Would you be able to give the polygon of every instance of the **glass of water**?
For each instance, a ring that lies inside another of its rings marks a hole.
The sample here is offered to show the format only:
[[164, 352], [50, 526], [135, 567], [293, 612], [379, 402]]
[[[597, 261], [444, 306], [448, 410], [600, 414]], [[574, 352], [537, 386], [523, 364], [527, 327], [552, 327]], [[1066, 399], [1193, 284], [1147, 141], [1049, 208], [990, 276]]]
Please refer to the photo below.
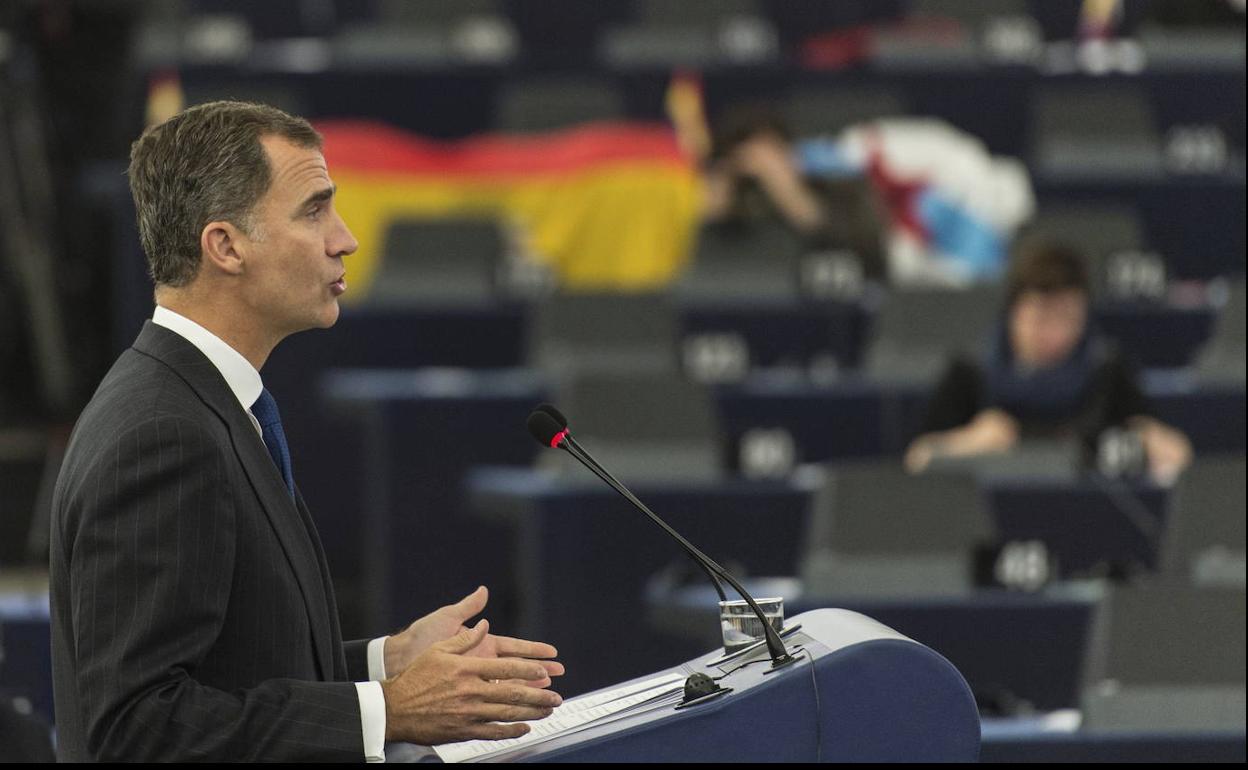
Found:
[[[719, 601], [722, 636], [725, 653], [731, 653], [764, 639], [764, 628], [747, 602], [743, 600]], [[766, 620], [778, 633], [782, 631], [784, 623], [783, 597], [755, 599]]]

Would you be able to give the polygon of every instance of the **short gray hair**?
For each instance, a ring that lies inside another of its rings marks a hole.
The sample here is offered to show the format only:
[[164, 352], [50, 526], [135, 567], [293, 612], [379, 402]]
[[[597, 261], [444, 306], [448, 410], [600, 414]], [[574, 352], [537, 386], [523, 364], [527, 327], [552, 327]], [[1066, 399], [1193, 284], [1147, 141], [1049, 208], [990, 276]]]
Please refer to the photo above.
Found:
[[149, 273], [157, 285], [180, 287], [191, 283], [198, 273], [201, 259], [200, 237], [204, 226], [213, 221], [227, 221], [253, 235], [253, 209], [269, 188], [272, 172], [260, 139], [265, 136], [278, 135], [301, 147], [321, 149], [322, 137], [306, 120], [265, 105], [232, 101], [216, 101], [192, 107], [145, 131], [132, 145], [128, 173], [141, 242], [148, 259]]

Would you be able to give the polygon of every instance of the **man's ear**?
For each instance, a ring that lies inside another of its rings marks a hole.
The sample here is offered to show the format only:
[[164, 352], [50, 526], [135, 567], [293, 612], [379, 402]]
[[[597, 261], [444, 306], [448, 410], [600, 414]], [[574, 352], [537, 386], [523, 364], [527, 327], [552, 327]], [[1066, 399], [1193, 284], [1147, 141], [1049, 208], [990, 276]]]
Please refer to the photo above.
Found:
[[201, 251], [204, 267], [230, 275], [239, 275], [243, 272], [248, 240], [246, 234], [233, 223], [226, 221], [215, 221], [207, 223], [201, 232]]

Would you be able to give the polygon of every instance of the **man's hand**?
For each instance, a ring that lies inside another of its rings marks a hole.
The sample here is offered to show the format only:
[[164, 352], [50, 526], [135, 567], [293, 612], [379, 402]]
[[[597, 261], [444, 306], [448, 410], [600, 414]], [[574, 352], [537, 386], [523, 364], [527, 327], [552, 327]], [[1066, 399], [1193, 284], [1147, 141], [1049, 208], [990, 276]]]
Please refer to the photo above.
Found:
[[399, 675], [381, 683], [386, 703], [386, 741], [406, 741], [426, 745], [477, 739], [500, 739], [518, 737], [528, 732], [528, 725], [514, 723], [545, 718], [563, 701], [554, 691], [524, 685], [547, 678], [548, 671], [540, 662], [515, 658], [485, 658], [471, 655], [488, 637], [488, 621], [482, 620], [475, 626], [434, 644], [419, 656]]
[[[414, 662], [417, 657], [436, 643], [446, 640], [464, 631], [469, 620], [483, 611], [488, 600], [488, 590], [483, 585], [457, 603], [445, 606], [417, 620], [401, 633], [388, 637], [384, 645], [385, 668], [388, 675], [403, 671]], [[557, 650], [549, 644], [487, 634], [483, 641], [466, 654], [476, 657], [493, 658], [533, 658], [546, 669], [546, 677], [524, 683], [531, 686], [546, 687], [551, 684], [551, 677], [563, 675], [565, 667], [552, 659], [558, 655]]]

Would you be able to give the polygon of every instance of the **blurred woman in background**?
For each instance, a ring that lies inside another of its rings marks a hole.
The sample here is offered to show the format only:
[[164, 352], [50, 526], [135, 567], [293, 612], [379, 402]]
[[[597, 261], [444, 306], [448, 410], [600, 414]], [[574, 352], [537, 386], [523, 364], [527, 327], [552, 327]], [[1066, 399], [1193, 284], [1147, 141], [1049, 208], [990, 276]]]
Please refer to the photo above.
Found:
[[923, 432], [908, 448], [904, 461], [911, 472], [922, 471], [936, 457], [960, 457], [1011, 450], [1023, 439], [1072, 439], [1093, 447], [1104, 430], [1113, 427], [1125, 428], [1138, 437], [1146, 454], [1149, 473], [1158, 483], [1170, 484], [1191, 460], [1192, 449], [1186, 435], [1149, 415], [1148, 406], [1133, 373], [1112, 344], [1095, 334], [1090, 321], [1089, 281], [1082, 257], [1067, 247], [1051, 243], [1035, 243], [1020, 250], [1008, 274], [1006, 305], [1002, 321], [983, 362], [961, 357], [953, 360], [930, 401]]

